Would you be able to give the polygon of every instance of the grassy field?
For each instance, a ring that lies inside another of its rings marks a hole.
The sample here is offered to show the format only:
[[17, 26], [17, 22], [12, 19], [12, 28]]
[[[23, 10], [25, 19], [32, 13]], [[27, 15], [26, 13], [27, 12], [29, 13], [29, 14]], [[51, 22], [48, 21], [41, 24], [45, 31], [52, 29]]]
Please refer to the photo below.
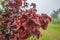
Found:
[[[47, 30], [44, 30], [40, 29], [41, 33], [42, 33], [42, 37], [41, 37], [38, 39], [36, 40], [60, 40], [60, 25], [58, 24], [54, 24], [50, 23], [48, 26]], [[32, 40], [32, 37], [31, 37], [26, 40]]]

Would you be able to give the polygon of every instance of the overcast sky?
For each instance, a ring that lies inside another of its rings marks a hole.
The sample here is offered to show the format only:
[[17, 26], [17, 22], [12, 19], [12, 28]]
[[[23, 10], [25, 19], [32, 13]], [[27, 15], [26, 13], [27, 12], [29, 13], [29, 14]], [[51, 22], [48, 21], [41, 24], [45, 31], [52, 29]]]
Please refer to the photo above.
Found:
[[29, 3], [32, 3], [33, 2], [37, 4], [38, 13], [48, 13], [46, 14], [50, 15], [52, 11], [60, 8], [60, 0], [28, 0]]

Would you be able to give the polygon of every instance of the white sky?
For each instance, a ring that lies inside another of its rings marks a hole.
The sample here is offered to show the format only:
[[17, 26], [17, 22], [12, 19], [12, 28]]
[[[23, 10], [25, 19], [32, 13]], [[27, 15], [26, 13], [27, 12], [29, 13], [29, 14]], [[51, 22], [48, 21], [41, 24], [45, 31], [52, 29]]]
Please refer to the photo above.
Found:
[[38, 13], [48, 13], [46, 14], [50, 15], [52, 11], [57, 9], [60, 8], [60, 0], [28, 0], [29, 3], [32, 3], [33, 2], [37, 4], [37, 7]]

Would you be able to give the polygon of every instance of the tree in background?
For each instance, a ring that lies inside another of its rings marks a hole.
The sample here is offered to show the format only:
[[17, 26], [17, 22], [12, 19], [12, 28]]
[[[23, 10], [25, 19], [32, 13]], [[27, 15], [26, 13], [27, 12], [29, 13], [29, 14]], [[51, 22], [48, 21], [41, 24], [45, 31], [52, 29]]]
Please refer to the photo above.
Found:
[[51, 15], [52, 18], [58, 18], [58, 14], [60, 14], [60, 7], [59, 9], [55, 11], [54, 9], [53, 12]]
[[51, 16], [53, 19], [52, 18], [53, 21], [51, 22], [56, 23], [60, 23], [60, 8], [56, 10], [52, 10], [54, 11], [52, 12]]

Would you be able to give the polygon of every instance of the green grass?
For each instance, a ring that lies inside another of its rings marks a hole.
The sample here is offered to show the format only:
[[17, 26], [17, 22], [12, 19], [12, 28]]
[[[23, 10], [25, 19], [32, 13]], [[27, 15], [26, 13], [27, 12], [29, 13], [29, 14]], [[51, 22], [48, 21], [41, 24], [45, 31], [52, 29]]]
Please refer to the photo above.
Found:
[[[43, 36], [38, 39], [36, 40], [60, 40], [60, 24], [54, 24], [50, 23], [48, 26], [47, 30], [40, 29], [42, 35]], [[34, 38], [31, 37], [26, 40], [32, 40]]]

